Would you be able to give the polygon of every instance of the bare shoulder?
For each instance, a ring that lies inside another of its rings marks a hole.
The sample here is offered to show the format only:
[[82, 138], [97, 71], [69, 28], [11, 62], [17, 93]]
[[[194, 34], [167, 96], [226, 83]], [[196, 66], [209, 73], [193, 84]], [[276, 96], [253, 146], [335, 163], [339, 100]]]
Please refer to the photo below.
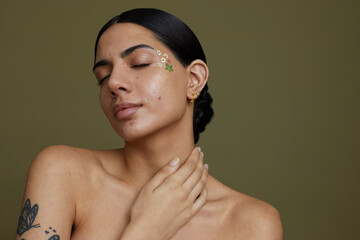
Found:
[[115, 150], [98, 150], [82, 148], [74, 147], [63, 145], [56, 145], [47, 147], [40, 152], [33, 161], [30, 168], [30, 172], [34, 171], [36, 172], [43, 171], [48, 172], [55, 169], [58, 174], [70, 174], [71, 179], [78, 177], [81, 177], [82, 173], [85, 172], [91, 168], [102, 167], [103, 162], [102, 159], [107, 158], [113, 159], [113, 157]]
[[113, 157], [118, 153], [117, 150], [98, 150], [74, 147], [63, 145], [53, 145], [55, 146], [50, 146], [42, 150], [34, 159], [30, 167], [27, 182], [37, 179], [42, 182], [46, 181], [47, 182], [52, 181], [52, 183], [61, 184], [64, 186], [68, 185], [69, 188], [65, 189], [68, 193], [74, 188], [73, 196], [76, 196], [77, 185], [84, 187], [90, 178], [95, 176], [97, 172], [102, 171], [110, 164], [105, 161], [110, 161], [117, 158]]
[[231, 213], [231, 218], [232, 226], [235, 231], [237, 238], [235, 239], [257, 239], [278, 240], [283, 239], [282, 226], [279, 212], [274, 207], [267, 203], [263, 201], [247, 195], [235, 191], [232, 195], [232, 201], [234, 202]]
[[[31, 164], [28, 174], [26, 185], [19, 222], [17, 230], [17, 239], [44, 239], [44, 233], [49, 234], [49, 228], [53, 229], [54, 239], [70, 239], [72, 226], [76, 219], [77, 200], [79, 195], [85, 184], [90, 169], [96, 169], [96, 164], [100, 165], [97, 156], [97, 152], [93, 150], [77, 148], [59, 145], [47, 147], [38, 154]], [[27, 222], [37, 222], [32, 225]]]
[[[25, 195], [29, 193], [33, 194], [36, 193], [39, 195], [46, 194], [42, 192], [45, 189], [39, 186], [49, 186], [46, 192], [48, 193], [65, 195], [67, 194], [71, 195], [74, 185], [84, 174], [87, 166], [91, 165], [90, 163], [95, 161], [94, 153], [90, 150], [61, 145], [54, 146], [51, 146], [44, 149], [38, 154], [32, 162], [28, 173], [27, 184]], [[57, 189], [58, 191], [52, 193], [52, 189]]]
[[208, 196], [207, 209], [216, 216], [215, 226], [220, 226], [222, 239], [239, 239], [255, 240], [259, 239], [264, 240], [278, 240], [282, 239], [282, 227], [279, 212], [271, 205], [263, 201], [234, 190], [225, 185], [213, 177], [209, 175], [208, 180], [209, 195]]
[[51, 146], [47, 147], [40, 152], [36, 157], [33, 162], [32, 165], [37, 165], [38, 163], [45, 164], [43, 163], [50, 164], [59, 164], [57, 165], [80, 163], [79, 161], [92, 155], [94, 155], [93, 150], [62, 145], [53, 145], [55, 146]]

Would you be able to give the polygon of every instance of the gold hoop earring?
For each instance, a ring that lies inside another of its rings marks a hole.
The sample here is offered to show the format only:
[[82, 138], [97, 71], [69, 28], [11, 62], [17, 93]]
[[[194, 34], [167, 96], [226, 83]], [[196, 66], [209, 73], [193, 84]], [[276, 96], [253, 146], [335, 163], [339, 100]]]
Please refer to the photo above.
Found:
[[193, 97], [193, 100], [192, 98], [190, 102], [193, 103], [194, 103], [197, 97], [197, 93], [192, 93]]

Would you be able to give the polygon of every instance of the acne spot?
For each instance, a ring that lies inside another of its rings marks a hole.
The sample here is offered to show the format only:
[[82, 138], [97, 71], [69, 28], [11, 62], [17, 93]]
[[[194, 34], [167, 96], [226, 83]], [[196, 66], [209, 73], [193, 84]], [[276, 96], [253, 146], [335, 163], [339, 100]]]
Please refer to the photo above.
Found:
[[157, 97], [158, 100], [161, 100], [161, 96], [159, 94]]
[[129, 122], [130, 126], [135, 126], [135, 122], [130, 122], [130, 124]]

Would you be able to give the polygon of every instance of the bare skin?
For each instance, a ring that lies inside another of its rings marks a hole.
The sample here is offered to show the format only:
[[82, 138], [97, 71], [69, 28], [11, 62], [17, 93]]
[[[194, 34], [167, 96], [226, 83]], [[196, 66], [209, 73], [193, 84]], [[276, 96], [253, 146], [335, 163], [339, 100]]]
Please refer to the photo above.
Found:
[[[23, 205], [27, 199], [31, 199], [31, 207], [37, 204], [38, 208], [35, 219], [25, 232], [17, 235], [17, 239], [51, 239], [48, 237], [58, 235], [59, 239], [148, 239], [208, 239], [282, 239], [282, 229], [279, 214], [273, 207], [266, 203], [235, 191], [227, 187], [208, 174], [203, 162], [203, 155], [193, 147], [192, 122], [193, 105], [190, 101], [205, 85], [209, 76], [206, 64], [200, 60], [196, 60], [187, 67], [183, 67], [169, 49], [156, 39], [151, 31], [131, 23], [121, 23], [110, 27], [99, 40], [96, 62], [103, 62], [93, 71], [100, 84], [100, 102], [103, 110], [114, 129], [125, 141], [124, 149], [106, 150], [92, 150], [61, 146], [50, 147], [41, 152], [34, 161], [29, 172]], [[115, 107], [124, 103], [131, 103], [135, 111], [129, 115], [124, 111], [122, 116]], [[167, 69], [158, 66], [160, 59], [157, 50], [167, 54]], [[178, 156], [180, 160], [176, 166], [171, 167], [167, 164]], [[123, 54], [132, 47], [143, 45], [131, 53]]]

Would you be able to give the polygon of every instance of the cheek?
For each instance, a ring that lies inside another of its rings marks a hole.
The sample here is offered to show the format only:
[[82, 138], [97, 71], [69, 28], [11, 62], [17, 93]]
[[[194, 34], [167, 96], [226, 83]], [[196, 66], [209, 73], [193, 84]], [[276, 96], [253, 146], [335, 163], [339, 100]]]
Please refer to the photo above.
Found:
[[177, 86], [180, 84], [175, 84], [175, 82], [169, 82], [175, 79], [160, 79], [162, 80], [155, 81], [151, 84], [148, 86], [148, 90], [150, 101], [161, 102], [168, 102], [168, 103], [176, 99], [179, 99], [180, 96], [182, 91], [180, 90], [182, 86]]
[[144, 90], [147, 92], [147, 99], [146, 99], [148, 103], [154, 103], [154, 100], [158, 102], [165, 98], [166, 90], [167, 89], [169, 88], [168, 82], [167, 84], [168, 79], [163, 79], [161, 76], [161, 75], [151, 79], [153, 80], [147, 83]]
[[186, 104], [186, 85], [184, 81], [183, 83], [181, 78], [176, 78], [175, 74], [164, 72], [166, 77], [153, 82], [149, 86], [148, 90], [149, 95], [148, 102], [151, 106], [152, 112], [156, 115], [159, 113], [165, 114], [170, 116], [174, 114], [176, 115], [180, 114], [185, 110]]
[[99, 99], [100, 105], [104, 113], [107, 115], [110, 113], [108, 112], [112, 110], [110, 109], [109, 111], [109, 106], [111, 106], [111, 97], [106, 94], [105, 92], [106, 92], [104, 88], [104, 86], [100, 91], [99, 95]]
[[165, 96], [166, 98], [165, 94], [166, 94], [164, 90], [165, 89], [158, 88], [154, 88], [153, 90], [152, 88], [151, 94], [152, 96], [150, 97], [155, 98], [156, 101], [161, 101]]

